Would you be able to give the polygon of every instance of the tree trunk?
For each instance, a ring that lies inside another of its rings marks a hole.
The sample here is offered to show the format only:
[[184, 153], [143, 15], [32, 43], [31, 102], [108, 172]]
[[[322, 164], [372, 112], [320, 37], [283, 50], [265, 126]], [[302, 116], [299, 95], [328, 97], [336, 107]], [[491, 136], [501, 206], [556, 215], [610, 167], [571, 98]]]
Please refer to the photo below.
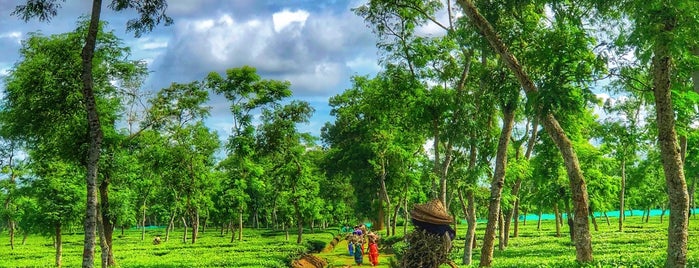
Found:
[[623, 232], [623, 223], [624, 217], [623, 217], [625, 197], [626, 171], [625, 173], [626, 160], [622, 158], [621, 165], [621, 186], [619, 196], [620, 203], [619, 208], [620, 206], [619, 212], [620, 210], [619, 225], [619, 232]]
[[22, 243], [21, 243], [23, 246], [26, 245], [26, 241], [29, 233], [25, 231], [24, 233], [23, 231], [23, 236]]
[[598, 225], [596, 219], [595, 215], [594, 217], [594, 212], [591, 207], [590, 210], [590, 215], [595, 231], [599, 231]]
[[484, 266], [488, 267], [492, 265], [496, 226], [500, 209], [501, 195], [505, 177], [505, 172], [507, 164], [507, 150], [514, 123], [514, 118], [515, 114], [514, 110], [509, 107], [503, 107], [503, 126], [499, 140], [496, 157], [495, 168], [495, 173], [491, 183], [491, 187], [489, 203], [489, 210], [488, 218], [483, 245], [481, 251], [480, 267]]
[[81, 54], [82, 62], [82, 71], [81, 75], [83, 87], [83, 95], [87, 117], [90, 141], [87, 156], [87, 163], [86, 186], [87, 190], [86, 207], [86, 215], [84, 221], [84, 242], [82, 267], [94, 267], [94, 257], [96, 236], [97, 210], [97, 185], [98, 169], [103, 135], [99, 119], [93, 88], [92, 62], [96, 45], [96, 40], [100, 18], [102, 1], [100, 0], [93, 0], [92, 10], [84, 47]]
[[606, 211], [604, 212], [603, 213], [603, 217], [604, 215], [607, 225], [609, 226], [611, 225], [609, 219], [609, 218]]
[[238, 240], [241, 241], [242, 241], [243, 233], [243, 210], [241, 209], [239, 209], [238, 230], [239, 234], [238, 235]]
[[[514, 216], [513, 214], [514, 220], [514, 228], [513, 237], [518, 237], [519, 223], [519, 200], [518, 198], [515, 202], [515, 205], [513, 209], [514, 211]], [[505, 240], [508, 242], [509, 242], [509, 238]]]
[[[234, 226], [233, 221], [230, 222], [232, 223], [228, 225], [231, 229], [231, 243], [235, 242], [235, 224]], [[288, 242], [288, 239], [287, 240]]]
[[670, 222], [668, 226], [668, 243], [666, 267], [685, 267], [687, 262], [688, 216], [688, 209], [689, 205], [687, 187], [675, 127], [675, 114], [672, 106], [670, 73], [672, 65], [670, 47], [672, 43], [671, 36], [677, 20], [672, 15], [668, 15], [666, 10], [663, 15], [657, 18], [662, 28], [654, 46], [651, 70], [653, 74], [653, 91], [655, 99], [656, 120], [658, 129], [658, 142], [660, 146], [661, 156], [671, 211], [670, 216]]
[[[660, 222], [662, 225], [664, 217], [666, 210], [663, 206], [662, 211], [660, 217]], [[648, 222], [648, 219], [645, 221]]]
[[[468, 204], [464, 202], [462, 191], [458, 191], [458, 196], [467, 221], [467, 229], [466, 236], [464, 240], [464, 252], [462, 260], [462, 264], [466, 265], [470, 265], [472, 261], [472, 255], [474, 246], [476, 225], [475, 205], [473, 193], [473, 190], [469, 188], [466, 193], [466, 197]], [[471, 148], [474, 148], [473, 144]]]
[[391, 235], [395, 236], [396, 234], [396, 224], [397, 220], [398, 212], [400, 208], [401, 203], [403, 203], [401, 199], [396, 205], [393, 212], [392, 221], [392, 230]]
[[[408, 205], [408, 200], [406, 197], [404, 200], [404, 211], [407, 212], [403, 215], [405, 216], [403, 227], [403, 234], [404, 236], [407, 235], [407, 228], [409, 220]], [[407, 192], [406, 190], [406, 194], [407, 196]]]
[[523, 220], [523, 225], [526, 226], [527, 214], [528, 216], [527, 212], [528, 212], [527, 210], [523, 210], [523, 213], [522, 214], [524, 215]]
[[102, 260], [102, 262], [107, 264], [108, 267], [115, 266], [115, 261], [112, 248], [113, 246], [113, 238], [114, 224], [110, 215], [109, 208], [109, 182], [110, 184], [109, 174], [104, 174], [104, 178], [102, 182], [99, 187], [101, 206], [101, 223], [105, 241], [104, 246], [101, 242], [102, 258], [107, 258]]
[[554, 209], [556, 225], [556, 237], [561, 237], [561, 225], [562, 221], [560, 213], [559, 214], [558, 204], [554, 204]]
[[541, 230], [542, 216], [542, 211], [543, 210], [539, 209], [537, 225], [537, 231], [540, 231]]
[[171, 216], [167, 227], [166, 230], [165, 242], [169, 241], [169, 236], [170, 232], [174, 229], [174, 226], [175, 212], [173, 212], [172, 216]]
[[[567, 198], [564, 202], [565, 206], [567, 223], [569, 228], [569, 231], [571, 242], [574, 242], [575, 240], [575, 227], [573, 221], [574, 221], [574, 217], [570, 212], [570, 206], [568, 201]], [[587, 218], [584, 220], [587, 221]]]
[[187, 227], [186, 220], [184, 216], [181, 217], [182, 221], [184, 230], [183, 229], [183, 234], [182, 239], [183, 243], [186, 243], [187, 241]]
[[99, 236], [99, 240], [101, 249], [101, 253], [100, 264], [102, 268], [104, 268], [108, 267], [108, 255], [109, 247], [106, 240], [104, 230], [103, 220], [102, 211], [101, 213], [102, 208], [98, 205], [97, 215], [98, 213], [97, 220], [97, 231]]
[[[576, 249], [576, 260], [580, 262], [590, 262], [593, 260], [592, 255], [591, 238], [588, 220], [588, 199], [587, 190], [583, 175], [575, 152], [569, 139], [554, 116], [551, 113], [542, 115], [543, 126], [562, 154], [569, 179], [575, 211], [575, 221], [576, 239], [575, 243]], [[517, 78], [528, 96], [536, 95], [539, 91], [533, 81], [524, 70], [516, 58], [512, 55], [488, 21], [479, 13], [472, 0], [457, 0], [464, 11], [471, 21], [480, 31], [482, 35], [486, 38], [490, 45], [500, 56], [504, 62]]]
[[192, 244], [195, 244], [198, 236], [199, 222], [199, 210], [196, 208], [195, 207], [193, 212], [192, 219]]
[[[145, 239], [145, 235], [146, 227], [145, 229], [146, 221], [146, 199], [144, 198], [142, 210], [142, 214], [141, 229], [142, 227], [141, 236], [141, 240], [144, 241]], [[171, 221], [169, 222], [172, 222], [172, 218]], [[166, 240], [167, 242], [167, 237]], [[169, 229], [169, 226], [168, 227]], [[167, 230], [166, 231], [167, 233]]]
[[9, 234], [10, 238], [10, 242], [11, 250], [14, 250], [15, 231], [15, 223], [11, 218], [8, 223]]
[[504, 217], [502, 209], [502, 207], [500, 207], [500, 209], [498, 219], [498, 243], [499, 241], [498, 247], [500, 251], [504, 251], [505, 249], [505, 236], [507, 236], [507, 235], [504, 231]]
[[61, 224], [59, 223], [55, 225], [55, 248], [56, 252], [55, 259], [55, 263], [56, 267], [62, 267], [62, 243]]

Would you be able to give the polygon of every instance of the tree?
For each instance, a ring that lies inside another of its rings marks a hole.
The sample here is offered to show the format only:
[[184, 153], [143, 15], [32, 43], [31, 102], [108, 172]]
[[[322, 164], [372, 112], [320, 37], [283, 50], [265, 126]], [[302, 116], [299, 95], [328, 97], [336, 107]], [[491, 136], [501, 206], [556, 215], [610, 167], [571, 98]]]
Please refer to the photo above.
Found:
[[81, 211], [85, 211], [81, 204], [84, 204], [84, 191], [80, 185], [80, 175], [82, 168], [54, 159], [49, 156], [45, 157], [36, 157], [39, 155], [33, 155], [38, 159], [42, 159], [42, 162], [32, 162], [32, 176], [25, 178], [23, 183], [27, 185], [24, 190], [35, 200], [34, 206], [29, 208], [33, 210], [27, 213], [33, 216], [25, 218], [25, 220], [36, 222], [34, 225], [39, 233], [52, 236], [55, 238], [56, 257], [55, 265], [60, 268], [62, 264], [62, 232], [65, 227], [79, 224]]
[[[227, 187], [238, 193], [245, 191], [247, 186], [260, 175], [260, 169], [253, 159], [255, 159], [255, 130], [252, 119], [252, 112], [258, 109], [275, 105], [281, 100], [291, 95], [290, 83], [286, 81], [264, 80], [257, 74], [255, 68], [248, 66], [237, 68], [227, 69], [225, 78], [215, 72], [210, 72], [205, 81], [206, 87], [217, 94], [222, 94], [230, 103], [230, 109], [233, 116], [233, 132], [226, 146], [229, 159], [224, 160], [232, 165], [222, 166], [229, 169], [231, 177]], [[243, 214], [247, 205], [245, 194], [240, 196], [236, 203], [239, 217], [239, 234], [238, 239], [242, 241], [243, 227]]]
[[[576, 259], [580, 262], [588, 262], [592, 261], [592, 256], [591, 237], [587, 218], [588, 214], [588, 202], [587, 190], [583, 174], [581, 170], [579, 162], [570, 140], [560, 125], [554, 114], [549, 111], [545, 113], [541, 114], [541, 122], [545, 129], [561, 152], [563, 157], [570, 182], [574, 202], [575, 214], [575, 233]], [[538, 88], [519, 62], [502, 41], [491, 25], [480, 13], [474, 4], [472, 0], [459, 0], [458, 3], [463, 9], [466, 15], [485, 38], [496, 53], [500, 55], [506, 66], [512, 71], [526, 93], [529, 99], [539, 92]], [[481, 263], [481, 265], [489, 266], [489, 263]]]
[[[82, 94], [84, 99], [88, 125], [90, 141], [86, 162], [87, 166], [86, 178], [87, 190], [87, 201], [85, 221], [85, 236], [83, 256], [83, 267], [94, 267], [94, 258], [95, 236], [97, 220], [97, 179], [101, 145], [103, 137], [96, 100], [94, 94], [93, 65], [102, 5], [102, 0], [94, 0], [90, 17], [90, 21], [84, 40], [85, 40], [81, 55], [82, 65], [81, 79], [82, 83]], [[172, 23], [172, 19], [164, 14], [168, 3], [164, 0], [137, 1], [133, 0], [112, 0], [110, 8], [119, 11], [132, 8], [137, 10], [141, 18], [128, 20], [127, 29], [134, 31], [136, 36], [140, 36], [143, 32], [152, 30], [154, 26], [163, 21], [167, 25]], [[55, 0], [41, 0], [37, 1], [28, 1], [26, 5], [18, 5], [11, 14], [17, 15], [25, 21], [35, 17], [45, 21], [56, 15], [60, 4]], [[107, 266], [106, 260], [103, 260], [103, 266]]]
[[276, 163], [271, 171], [277, 177], [276, 188], [281, 190], [281, 195], [286, 197], [284, 201], [293, 206], [293, 211], [297, 225], [297, 243], [301, 243], [305, 219], [313, 219], [314, 210], [318, 208], [319, 183], [317, 169], [309, 155], [313, 146], [311, 136], [307, 133], [299, 133], [295, 126], [299, 123], [306, 123], [314, 111], [307, 102], [293, 101], [285, 106], [276, 106], [274, 110], [264, 109], [262, 115], [262, 124], [259, 128], [258, 139], [258, 147], [261, 155], [272, 159], [271, 163]]

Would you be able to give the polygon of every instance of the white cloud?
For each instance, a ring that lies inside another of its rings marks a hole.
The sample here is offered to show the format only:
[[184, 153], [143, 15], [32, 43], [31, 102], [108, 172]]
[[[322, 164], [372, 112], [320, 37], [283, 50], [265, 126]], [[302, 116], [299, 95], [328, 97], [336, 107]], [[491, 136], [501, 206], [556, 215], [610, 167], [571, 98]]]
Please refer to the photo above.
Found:
[[306, 10], [289, 11], [288, 9], [284, 9], [283, 11], [275, 13], [272, 16], [274, 27], [275, 32], [279, 32], [286, 27], [294, 23], [299, 23], [302, 29], [304, 26], [306, 21], [310, 14]]
[[22, 36], [22, 32], [14, 31], [10, 32], [7, 32], [0, 34], [0, 38], [5, 38], [14, 40], [19, 44], [21, 44]]

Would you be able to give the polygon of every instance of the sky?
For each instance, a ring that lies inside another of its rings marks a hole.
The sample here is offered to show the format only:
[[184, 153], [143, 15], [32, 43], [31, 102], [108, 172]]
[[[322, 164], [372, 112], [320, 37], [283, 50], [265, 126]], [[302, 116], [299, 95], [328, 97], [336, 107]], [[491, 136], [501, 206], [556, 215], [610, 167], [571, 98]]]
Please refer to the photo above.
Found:
[[[174, 24], [169, 26], [159, 25], [151, 32], [137, 38], [125, 30], [126, 21], [137, 17], [134, 11], [115, 12], [109, 9], [106, 0], [102, 10], [102, 20], [109, 22], [108, 29], [113, 30], [132, 51], [131, 60], [143, 60], [148, 63], [150, 74], [144, 85], [144, 90], [155, 91], [168, 86], [173, 82], [189, 82], [202, 79], [211, 71], [222, 73], [227, 69], [248, 65], [256, 68], [263, 79], [285, 80], [290, 82], [294, 99], [308, 101], [316, 110], [310, 124], [299, 125], [299, 130], [319, 136], [321, 127], [327, 122], [332, 121], [328, 100], [351, 86], [350, 79], [353, 75], [374, 75], [380, 70], [375, 36], [360, 17], [354, 14], [350, 9], [361, 5], [362, 0], [169, 0], [167, 14], [174, 19]], [[20, 60], [19, 50], [22, 42], [30, 32], [40, 32], [45, 35], [69, 32], [75, 29], [78, 17], [90, 11], [92, 1], [82, 0], [56, 1], [62, 4], [57, 16], [49, 22], [31, 21], [25, 22], [10, 14], [14, 8], [27, 0], [0, 0], [0, 76], [6, 76], [13, 65]], [[211, 95], [212, 116], [207, 121], [207, 125], [223, 136], [228, 136], [232, 126], [229, 105], [222, 96]]]

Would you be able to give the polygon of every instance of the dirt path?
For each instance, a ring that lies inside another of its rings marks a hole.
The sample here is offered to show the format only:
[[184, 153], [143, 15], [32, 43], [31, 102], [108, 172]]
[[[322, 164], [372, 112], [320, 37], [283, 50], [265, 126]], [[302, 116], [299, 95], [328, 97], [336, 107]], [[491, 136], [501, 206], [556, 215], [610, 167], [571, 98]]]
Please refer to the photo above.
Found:
[[[356, 265], [354, 261], [354, 257], [349, 255], [348, 247], [348, 243], [345, 239], [341, 239], [335, 246], [332, 250], [324, 250], [324, 252], [316, 254], [315, 255], [328, 261], [328, 264], [334, 267], [373, 267], [369, 261], [368, 255], [364, 256], [363, 264], [360, 266]], [[389, 268], [389, 261], [393, 256], [393, 254], [386, 254], [379, 251], [379, 265], [374, 267]], [[367, 247], [365, 244], [365, 250], [368, 251]]]

